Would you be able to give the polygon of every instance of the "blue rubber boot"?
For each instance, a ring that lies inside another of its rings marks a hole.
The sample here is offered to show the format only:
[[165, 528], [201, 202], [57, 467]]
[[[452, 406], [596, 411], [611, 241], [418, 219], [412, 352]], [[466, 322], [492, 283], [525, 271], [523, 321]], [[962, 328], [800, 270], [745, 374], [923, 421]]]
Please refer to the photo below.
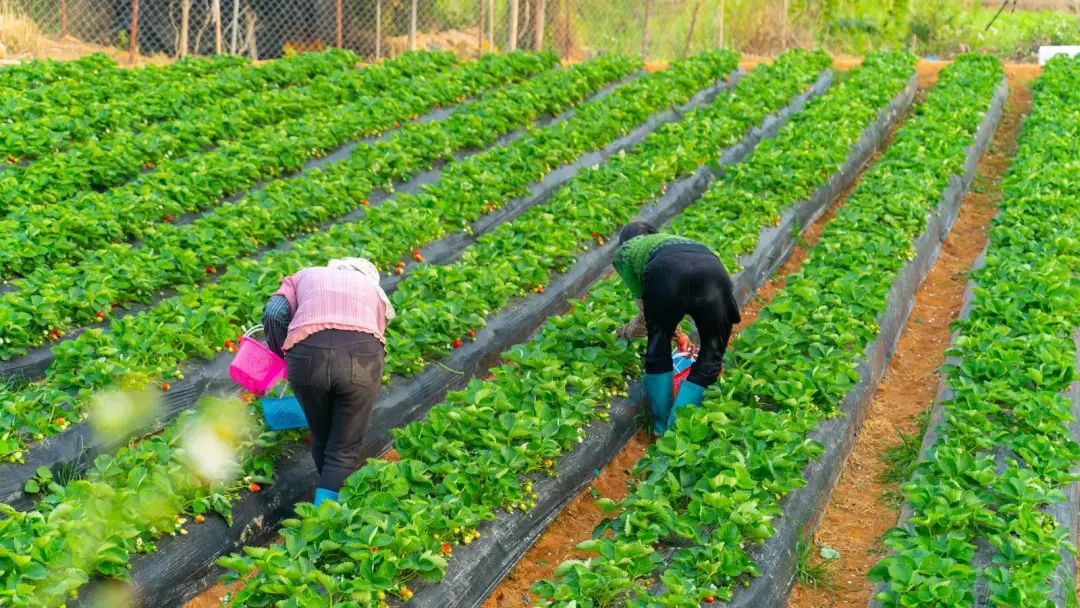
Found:
[[667, 429], [667, 424], [672, 404], [672, 384], [673, 372], [668, 372], [657, 374], [644, 374], [644, 386], [650, 409], [654, 418], [654, 431], [656, 435], [662, 435]]
[[324, 488], [316, 488], [313, 504], [317, 509], [325, 500], [337, 501], [338, 497], [338, 492], [329, 490]]
[[667, 423], [668, 427], [673, 426], [675, 421], [676, 411], [681, 408], [692, 405], [697, 406], [701, 404], [703, 394], [706, 388], [688, 381], [684, 381], [680, 386], [679, 391], [674, 400]]

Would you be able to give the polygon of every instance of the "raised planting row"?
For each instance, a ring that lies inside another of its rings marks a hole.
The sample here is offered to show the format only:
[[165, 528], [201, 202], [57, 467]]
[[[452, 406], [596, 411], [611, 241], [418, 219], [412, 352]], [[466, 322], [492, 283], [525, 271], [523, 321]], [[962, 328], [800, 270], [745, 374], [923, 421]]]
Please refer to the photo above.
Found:
[[[170, 478], [170, 471], [182, 470], [183, 450], [174, 449], [178, 433], [176, 424], [164, 434], [143, 442], [133, 449], [122, 449], [115, 458], [100, 456], [88, 476], [88, 485], [101, 484], [111, 487], [131, 488], [132, 478], [140, 486], [150, 487], [157, 483], [175, 486], [170, 493], [174, 513], [192, 510], [201, 515], [204, 511], [219, 510], [228, 515], [232, 489], [208, 489], [189, 473], [189, 478], [184, 480]], [[687, 89], [677, 97], [687, 99], [702, 82], [709, 83], [720, 74], [711, 74], [710, 63], [719, 62], [728, 70], [734, 66], [735, 57], [729, 53], [684, 62], [673, 67], [671, 73], [652, 74], [639, 82], [649, 82], [650, 86], [631, 84], [633, 95], [613, 93], [596, 104], [600, 104], [610, 99], [609, 109], [625, 116], [631, 115], [627, 106], [633, 98], [659, 104], [672, 90]], [[140, 539], [152, 539], [167, 530], [175, 529], [175, 519], [170, 527], [151, 528], [156, 519], [141, 520], [132, 516], [127, 520], [117, 521], [113, 518], [99, 518], [93, 525], [104, 533], [121, 536], [134, 531]], [[249, 471], [256, 482], [261, 481], [272, 461], [272, 451], [259, 453], [249, 465]], [[38, 505], [42, 516], [61, 508], [55, 504], [64, 504], [62, 488], [54, 487], [53, 494]], [[123, 545], [128, 551], [143, 549], [142, 543], [129, 538]], [[266, 448], [275, 435], [265, 433], [259, 440], [261, 447]], [[34, 518], [17, 515], [12, 518], [24, 522]], [[116, 575], [114, 571], [105, 568], [99, 572], [106, 575]], [[134, 496], [131, 501], [146, 500], [145, 496]], [[66, 536], [80, 537], [78, 533], [69, 532]], [[28, 530], [27, 535], [33, 536], [39, 532]], [[603, 130], [594, 128], [594, 132], [601, 135]], [[13, 529], [12, 536], [19, 536]]]
[[[790, 251], [802, 228], [809, 225], [856, 176], [911, 100], [915, 91], [911, 57], [900, 55], [868, 56], [863, 68], [841, 76], [842, 82], [809, 102], [804, 111], [794, 114], [772, 139], [763, 140], [744, 163], [734, 165], [718, 179], [723, 188], [738, 197], [755, 192], [764, 198], [785, 192], [792, 197], [778, 220], [776, 212], [752, 213], [758, 224], [740, 223], [745, 233], [727, 232], [728, 238], [741, 243], [757, 235], [758, 242], [742, 245], [741, 269], [732, 277], [737, 301], [745, 304]], [[411, 604], [420, 608], [449, 606], [478, 607], [568, 501], [593, 480], [594, 472], [610, 460], [639, 427], [637, 396], [612, 405], [608, 421], [590, 424], [584, 442], [557, 464], [554, 476], [535, 483], [537, 506], [528, 513], [503, 515], [489, 527], [483, 528], [481, 539], [457, 552], [442, 583], [417, 587]], [[716, 214], [713, 225], [722, 220], [728, 209], [706, 201], [715, 197], [719, 184], [686, 210], [701, 221], [710, 221], [697, 205], [710, 205]], [[821, 128], [837, 124], [829, 149], [819, 155]], [[652, 207], [640, 217], [660, 223], [674, 214], [654, 213]], [[749, 176], [753, 166], [764, 172], [758, 177]], [[804, 185], [788, 189], [789, 179]], [[776, 171], [777, 164], [792, 171]], [[740, 183], [749, 190], [734, 189]]]
[[[774, 102], [766, 99], [775, 94], [774, 89], [793, 89], [797, 91], [799, 86], [783, 85], [775, 80], [784, 72], [795, 81], [802, 81], [801, 87], [805, 87], [816, 71], [827, 63], [827, 59], [819, 55], [790, 54], [781, 58], [779, 65], [760, 68], [749, 76], [740, 81], [731, 92], [740, 102], [732, 103], [730, 99], [717, 100], [712, 108], [690, 113], [679, 125], [689, 122], [696, 125], [698, 129], [690, 129], [689, 125], [683, 130], [673, 131], [668, 128], [673, 125], [663, 127], [661, 131], [667, 135], [701, 133], [703, 141], [725, 141], [729, 137], [725, 135], [729, 127], [722, 125], [714, 125], [713, 137], [707, 137], [707, 125], [728, 122], [720, 119], [725, 113], [716, 110], [723, 108], [731, 112], [732, 118], [744, 112], [749, 113], [759, 112], [761, 110], [751, 110]], [[648, 150], [656, 154], [663, 149], [660, 144], [667, 139], [659, 134], [647, 137], [646, 144], [632, 152], [622, 159], [636, 157], [639, 150]], [[597, 171], [578, 177], [584, 183], [588, 183], [593, 173], [614, 172], [617, 163], [603, 165]], [[617, 202], [624, 193], [634, 192], [635, 185], [621, 185], [611, 192]], [[606, 220], [598, 219], [599, 224], [604, 225], [605, 235], [613, 233], [624, 219], [615, 221], [609, 227]], [[525, 218], [502, 227], [507, 228], [519, 226], [526, 229], [533, 225], [527, 214]], [[621, 377], [621, 367], [625, 362], [624, 358], [621, 362], [609, 368], [610, 375], [617, 378]], [[660, 188], [650, 187], [644, 192], [637, 192], [638, 197], [653, 198]], [[489, 496], [498, 504], [499, 496], [495, 491], [487, 492], [482, 487], [476, 491]], [[587, 354], [581, 352], [581, 359], [591, 365], [596, 353], [590, 352]], [[592, 326], [605, 334], [610, 333], [611, 327], [602, 324]], [[673, 146], [666, 149], [663, 153], [671, 154], [677, 161], [679, 152]], [[561, 358], [555, 354], [544, 365], [554, 366]], [[712, 157], [718, 156], [718, 151], [707, 149], [698, 151]], [[444, 307], [455, 307], [456, 298], [447, 298]], [[591, 241], [587, 228], [578, 243]], [[553, 203], [548, 203], [555, 205], [567, 199], [556, 193]], [[580, 192], [577, 183], [572, 183], [565, 191]], [[682, 138], [691, 144], [698, 139], [696, 135]], [[546, 281], [550, 280], [549, 272], [542, 272], [541, 280]], [[494, 264], [498, 267], [499, 261], [483, 261], [476, 264]], [[732, 133], [745, 132], [745, 127], [735, 127]], [[663, 157], [658, 156], [651, 159], [655, 162], [663, 164]], [[568, 364], [561, 374], [578, 373], [570, 370]], [[444, 435], [452, 442], [457, 440], [457, 432], [452, 436]], [[403, 293], [410, 281], [406, 281], [400, 289], [399, 294]], [[523, 420], [523, 429], [530, 425], [529, 420]], [[610, 247], [603, 247], [602, 251], [610, 255]], [[466, 321], [474, 323], [483, 323], [483, 319]], [[556, 231], [565, 229], [561, 226], [556, 226], [551, 229]], [[564, 338], [575, 336], [576, 332], [570, 332]], [[548, 340], [554, 338], [556, 334], [548, 333]], [[618, 205], [612, 213], [620, 214]], [[607, 256], [598, 259], [604, 264]], [[498, 443], [503, 445], [508, 442], [497, 440]], [[580, 204], [589, 204], [583, 198]], [[468, 434], [467, 430], [462, 429], [462, 434]], [[489, 302], [480, 306], [491, 306]], [[496, 233], [504, 232], [501, 227]], [[397, 447], [401, 448], [400, 437]], [[697, 162], [690, 159], [685, 160], [689, 162]], [[480, 247], [484, 246], [482, 237]], [[576, 255], [572, 251], [569, 256]], [[434, 434], [442, 434], [436, 430]], [[516, 504], [522, 504], [515, 499]], [[540, 208], [533, 210], [539, 212]], [[637, 357], [631, 353], [631, 357]], [[454, 266], [460, 269], [459, 265]], [[597, 207], [593, 207], [595, 212]]]
[[[643, 123], [651, 114], [685, 101], [705, 83], [711, 83], [735, 67], [736, 55], [725, 53], [696, 57], [676, 64], [672, 69], [631, 82], [603, 98], [584, 105], [571, 118], [494, 149], [447, 166], [441, 178], [414, 196], [402, 196], [366, 210], [360, 220], [337, 226], [297, 242], [293, 248], [272, 253], [260, 260], [248, 260], [227, 271], [219, 282], [166, 301], [147, 312], [116, 321], [113, 332], [88, 333], [73, 342], [84, 346], [68, 355], [60, 354], [54, 365], [50, 385], [31, 387], [22, 392], [22, 412], [15, 415], [6, 428], [24, 428], [50, 434], [60, 431], [49, 418], [69, 397], [47, 389], [60, 387], [77, 390], [89, 384], [108, 384], [133, 371], [168, 373], [171, 381], [177, 364], [192, 357], [213, 357], [258, 310], [266, 293], [272, 293], [280, 277], [308, 264], [314, 264], [361, 244], [382, 243], [386, 248], [370, 255], [387, 268], [411, 247], [453, 232], [503, 206], [505, 202], [530, 191], [528, 185], [595, 146], [602, 147], [616, 140], [629, 125]], [[111, 355], [115, 367], [96, 381], [82, 370], [87, 360], [119, 352], [124, 356]], [[149, 332], [175, 349], [152, 355], [140, 344], [142, 332]], [[19, 441], [7, 447], [16, 450], [24, 443]], [[81, 411], [85, 399], [80, 399], [75, 411]], [[75, 357], [80, 351], [88, 356], [80, 361]], [[164, 355], [169, 363], [160, 367]]]
[[[54, 154], [82, 141], [70, 157], [75, 160], [92, 149], [105, 159], [112, 148], [143, 132], [165, 136], [171, 132], [154, 125], [159, 121], [196, 117], [205, 112], [214, 112], [218, 106], [228, 106], [236, 96], [249, 96], [261, 90], [298, 84], [306, 78], [352, 68], [358, 59], [347, 51], [333, 51], [295, 55], [263, 65], [251, 66], [235, 58], [223, 57], [207, 60], [182, 62], [177, 68], [143, 68], [130, 74], [129, 78], [143, 74], [155, 75], [134, 90], [99, 102], [81, 104], [73, 99], [73, 106], [59, 106], [43, 116], [23, 119], [16, 118], [0, 137], [0, 153], [17, 158], [57, 158]], [[6, 184], [0, 199], [6, 209], [10, 203]], [[32, 173], [27, 176], [34, 186], [39, 186]], [[18, 175], [21, 167], [8, 169]], [[109, 87], [107, 80], [98, 86]]]
[[[112, 317], [112, 308], [133, 303], [148, 303], [164, 288], [201, 283], [225, 266], [365, 205], [377, 187], [393, 190], [393, 183], [410, 177], [461, 150], [493, 143], [499, 136], [526, 125], [541, 115], [562, 111], [636, 68], [636, 62], [625, 57], [611, 56], [568, 69], [544, 72], [539, 78], [494, 91], [460, 107], [446, 119], [410, 124], [384, 139], [356, 146], [345, 161], [332, 163], [291, 179], [274, 181], [187, 224], [161, 224], [138, 244], [121, 243], [96, 250], [77, 265], [44, 268], [12, 283], [16, 290], [0, 295], [0, 316], [5, 335], [0, 357], [8, 358], [49, 339], [55, 340], [68, 330]], [[71, 286], [86, 286], [86, 291], [75, 296]], [[42, 313], [50, 318], [43, 323], [33, 318]], [[467, 91], [467, 84], [459, 81], [459, 92]], [[125, 268], [123, 276], [116, 273], [115, 268]]]
[[[291, 514], [291, 506], [297, 501], [309, 499], [314, 469], [305, 445], [276, 440], [285, 447], [285, 454], [276, 462], [273, 487], [245, 496], [232, 507], [236, 521], [229, 526], [216, 517], [191, 530], [191, 535], [165, 539], [160, 551], [133, 559], [132, 579], [140, 602], [174, 605], [207, 587], [213, 580], [215, 559], [247, 542], [268, 542], [276, 533], [277, 522]], [[487, 318], [484, 327], [476, 332], [475, 342], [464, 341], [449, 357], [434, 363], [412, 378], [397, 377], [381, 391], [362, 449], [365, 457], [378, 455], [390, 445], [389, 431], [421, 416], [448, 391], [463, 386], [469, 378], [486, 370], [500, 351], [530, 337], [547, 316], [565, 310], [567, 298], [582, 293], [589, 283], [607, 270], [610, 247], [599, 247], [584, 255], [572, 271], [556, 277], [543, 293], [533, 293]], [[595, 114], [608, 120], [631, 116], [626, 112], [632, 104], [657, 98], [667, 79], [668, 89], [681, 88], [689, 73], [672, 68], [683, 73], [678, 79], [660, 74], [645, 77], [651, 84], [649, 89], [630, 84], [605, 98], [624, 97], [618, 104], [609, 104], [610, 113]], [[604, 158], [645, 137], [657, 124], [671, 119], [671, 110], [653, 116], [641, 126], [604, 149]], [[485, 215], [485, 221], [536, 198], [531, 194], [507, 204], [499, 213]], [[737, 147], [751, 146], [764, 135], [752, 129]], [[725, 162], [736, 162], [744, 153], [733, 149], [724, 153]], [[389, 288], [401, 275], [385, 278], [384, 287]], [[709, 86], [702, 91], [706, 100], [717, 87]], [[693, 108], [701, 104], [701, 93], [689, 102]], [[554, 173], [579, 166], [580, 159]], [[591, 106], [582, 110], [592, 112], [602, 108]], [[679, 191], [678, 181], [668, 194]], [[796, 98], [789, 108], [800, 104]]]
[[[0, 98], [0, 118], [11, 126], [0, 140], [4, 154], [17, 158], [26, 158], [61, 149], [76, 141], [99, 135], [122, 120], [148, 124], [155, 120], [155, 109], [161, 105], [156, 96], [166, 97], [174, 88], [189, 86], [191, 81], [229, 76], [234, 77], [249, 66], [242, 57], [219, 56], [211, 58], [190, 57], [164, 66], [151, 66], [135, 69], [121, 69], [109, 60], [103, 61], [97, 69], [82, 74], [77, 78], [68, 78], [44, 87], [35, 88]], [[121, 118], [115, 114], [123, 104], [131, 115]], [[134, 114], [146, 114], [143, 119]]]
[[152, 234], [156, 224], [181, 220], [185, 214], [202, 211], [262, 181], [299, 171], [314, 157], [322, 156], [359, 137], [369, 137], [401, 125], [405, 121], [498, 84], [533, 76], [556, 63], [552, 56], [519, 53], [503, 56], [489, 55], [478, 61], [448, 70], [454, 61], [451, 54], [407, 53], [385, 62], [359, 71], [335, 74], [319, 86], [310, 86], [282, 93], [295, 98], [288, 106], [300, 109], [300, 117], [252, 130], [233, 114], [225, 114], [231, 132], [240, 135], [212, 150], [161, 162], [153, 170], [122, 186], [103, 192], [86, 191], [61, 204], [30, 204], [12, 211], [0, 224], [0, 275], [24, 274], [33, 270], [41, 271], [58, 262], [78, 260], [102, 246]]
[[118, 69], [117, 63], [103, 53], [94, 53], [72, 61], [40, 60], [21, 63], [0, 68], [0, 91], [4, 94], [2, 103], [9, 103], [20, 95], [57, 83], [68, 84], [68, 81], [89, 79], [99, 77], [103, 72]]
[[626, 388], [624, 375], [638, 366], [639, 355], [614, 337], [613, 330], [634, 312], [633, 304], [609, 282], [596, 289], [569, 314], [549, 321], [530, 345], [514, 349], [486, 382], [473, 381], [465, 391], [450, 395], [446, 404], [434, 408], [423, 423], [414, 423], [394, 434], [398, 462], [372, 461], [348, 481], [340, 505], [329, 503], [318, 512], [305, 503], [297, 508], [302, 520], [286, 521], [284, 545], [245, 549], [246, 556], [222, 560], [240, 576], [253, 573], [235, 599], [236, 605], [263, 605], [293, 597], [302, 605], [328, 604], [384, 606], [389, 598], [410, 599], [418, 580], [439, 581], [455, 563], [447, 563], [457, 544], [473, 542], [481, 522], [509, 516], [502, 511], [530, 511], [536, 498], [532, 482], [555, 469], [557, 461], [584, 440], [586, 425], [606, 417], [606, 407], [598, 407]]
[[[355, 94], [374, 94], [379, 90], [378, 82], [369, 82], [364, 70], [351, 69], [355, 56], [348, 52], [330, 51], [324, 53], [299, 55], [212, 78], [194, 80], [189, 88], [178, 87], [179, 101], [185, 102], [171, 119], [138, 128], [121, 126], [55, 154], [48, 155], [22, 166], [12, 167], [0, 175], [0, 211], [7, 212], [32, 204], [66, 204], [69, 198], [87, 190], [108, 188], [124, 183], [168, 158], [195, 152], [248, 133], [262, 126], [297, 116], [326, 105], [335, 105]], [[32, 133], [40, 133], [40, 127], [20, 122]]]
[[[792, 201], [806, 201], [813, 209], [795, 220], [797, 230], [806, 227], [824, 211], [825, 205], [816, 198], [834, 199], [853, 177], [849, 174], [860, 171], [869, 153], [853, 154], [857, 148], [873, 150], [879, 146], [895, 114], [907, 108], [914, 94], [914, 58], [906, 53], [881, 52], [865, 56], [861, 69], [852, 70], [823, 97], [813, 100], [805, 111], [795, 116], [777, 137], [760, 145], [747, 161], [733, 167], [691, 207], [672, 221], [670, 232], [694, 236], [720, 254], [727, 269], [732, 272], [750, 271], [764, 275], [769, 269], [744, 266], [742, 257], [752, 253], [760, 241], [753, 229], [766, 220], [777, 228], [784, 227], [784, 210], [797, 214], [798, 206], [792, 208]], [[881, 126], [867, 132], [868, 124]], [[845, 164], [853, 156], [858, 162]]]
[[[99, 459], [84, 478], [60, 485], [44, 472], [32, 483], [49, 492], [35, 511], [20, 512], [7, 505], [0, 505], [0, 604], [17, 607], [61, 606], [77, 596], [78, 589], [88, 582], [91, 572], [123, 579], [131, 552], [154, 550], [153, 538], [180, 532], [185, 521], [177, 514], [192, 511], [192, 500], [208, 502], [215, 509], [221, 500], [226, 514], [228, 502], [240, 489], [240, 484], [219, 485], [210, 491], [185, 458], [186, 450], [205, 449], [209, 446], [185, 444], [185, 433], [202, 431], [221, 441], [235, 442], [238, 449], [248, 449], [257, 437], [244, 430], [250, 427], [245, 410], [227, 402], [206, 402], [199, 414], [187, 413], [181, 420], [185, 423], [171, 428], [165, 433], [139, 443], [136, 449], [124, 448], [108, 459]], [[213, 464], [227, 467], [227, 460]], [[225, 460], [229, 454], [216, 455]]]
[[[611, 516], [583, 548], [598, 555], [590, 560], [565, 562], [556, 571], [557, 580], [539, 583], [534, 589], [546, 606], [695, 606], [717, 600], [741, 606], [783, 606], [794, 575], [792, 556], [798, 532], [784, 534], [782, 551], [772, 554], [754, 549], [762, 542], [766, 548], [779, 530], [788, 530], [794, 511], [814, 510], [828, 496], [828, 483], [811, 495], [792, 494], [814, 480], [813, 460], [830, 456], [837, 446], [816, 442], [814, 429], [834, 423], [828, 419], [859, 414], [845, 407], [850, 395], [863, 385], [861, 362], [879, 341], [879, 322], [891, 314], [891, 291], [915, 256], [916, 238], [925, 232], [943, 194], [965, 166], [1001, 79], [1001, 67], [994, 58], [964, 55], [942, 73], [937, 85], [831, 221], [800, 271], [791, 277], [758, 318], [733, 341], [723, 378], [707, 392], [702, 407], [679, 409], [674, 426], [652, 446], [637, 466], [629, 497], [617, 503], [606, 499], [597, 504]], [[924, 240], [932, 253], [940, 235], [936, 233]]]
[[[380, 392], [362, 450], [362, 459], [378, 456], [392, 446], [391, 431], [425, 415], [432, 405], [443, 399], [448, 391], [464, 387], [471, 378], [486, 373], [502, 351], [531, 338], [547, 317], [565, 312], [571, 298], [584, 294], [591, 284], [610, 271], [613, 240], [579, 255], [578, 260], [568, 271], [553, 276], [544, 290], [512, 301], [506, 308], [490, 315], [472, 341], [466, 339], [442, 361], [437, 361], [412, 378], [397, 378]], [[217, 517], [189, 530], [188, 536], [165, 539], [158, 553], [141, 556], [133, 561], [132, 582], [139, 602], [162, 597], [169, 606], [209, 587], [221, 568], [214, 565], [220, 556], [248, 544], [260, 545], [275, 540], [279, 521], [292, 516], [294, 503], [310, 499], [315, 470], [304, 443], [287, 446], [275, 467], [275, 482], [270, 488], [243, 496], [234, 506], [235, 523], [228, 527]], [[711, 177], [730, 164], [739, 162], [762, 140], [772, 137], [788, 116], [801, 110], [806, 100], [822, 93], [831, 83], [831, 72], [826, 70], [810, 89], [791, 100], [789, 104], [749, 131], [738, 143], [724, 151], [717, 163], [702, 167], [690, 176], [672, 182], [665, 193], [643, 212], [642, 217], [659, 223], [672, 216], [704, 191]], [[652, 131], [658, 119], [672, 114], [664, 111], [608, 147], [631, 145]], [[496, 577], [503, 570], [485, 565], [480, 569], [466, 567], [455, 571], [450, 579]], [[472, 227], [480, 232], [487, 222], [532, 199], [533, 195], [514, 201], [498, 213], [486, 216]], [[538, 497], [537, 507], [521, 516], [543, 518], [551, 509], [550, 495]], [[500, 534], [497, 541], [502, 550], [492, 557], [500, 560], [506, 555], [507, 539], [517, 539], [517, 535]], [[455, 243], [458, 235], [452, 235], [430, 247], [433, 252], [441, 246]], [[575, 476], [559, 477], [559, 484], [572, 484], [582, 476], [580, 470]], [[456, 599], [434, 602], [436, 606], [459, 605]], [[384, 287], [390, 289], [398, 275], [383, 280]], [[602, 449], [589, 454], [601, 458], [597, 462], [606, 461]], [[699, 105], [700, 94], [681, 113]], [[571, 496], [574, 490], [565, 490], [556, 496]], [[460, 588], [448, 579], [443, 587]], [[586, 476], [596, 467], [587, 465]]]
[[938, 401], [914, 476], [903, 488], [906, 500], [901, 524], [888, 533], [884, 542], [893, 551], [870, 572], [870, 579], [881, 583], [872, 606], [960, 606], [1059, 607], [1076, 605], [1074, 578], [1078, 503], [1076, 465], [1080, 458], [1078, 415], [1080, 411], [1080, 387], [1076, 386], [1080, 319], [1080, 196], [1080, 117], [1075, 110], [1080, 100], [1080, 61], [1053, 60], [1034, 85], [1033, 112], [1025, 120], [1016, 158], [1003, 184], [1003, 193], [982, 267], [974, 272], [961, 320], [954, 325], [954, 338]]
[[[80, 413], [88, 389], [110, 385], [134, 371], [161, 375], [166, 382], [182, 377], [177, 364], [196, 356], [211, 358], [255, 316], [254, 294], [265, 279], [278, 280], [288, 270], [269, 259], [243, 261], [203, 289], [190, 289], [144, 312], [113, 321], [110, 331], [92, 330], [57, 346], [47, 382], [31, 384], [18, 392], [20, 406], [8, 410], [15, 415], [3, 424], [5, 440], [15, 440], [0, 449], [8, 458], [14, 458], [26, 439], [38, 434], [53, 434], [64, 429], [51, 420], [73, 397], [63, 390], [85, 393], [73, 406]], [[306, 185], [311, 196], [303, 196], [303, 190], [267, 189], [274, 197], [264, 196], [266, 208], [296, 208], [286, 219], [298, 223], [315, 214], [333, 217], [359, 207], [374, 188], [368, 180], [390, 181], [419, 171], [438, 158], [452, 156], [454, 149], [486, 142], [546, 112], [555, 112], [569, 107], [612, 80], [625, 75], [637, 65], [631, 60], [613, 57], [554, 72], [503, 93], [489, 95], [463, 107], [448, 120], [407, 127], [401, 133], [410, 139], [391, 139], [357, 149], [354, 158], [316, 173]], [[152, 350], [137, 337], [148, 331], [158, 337]], [[382, 163], [397, 149], [400, 161], [387, 166]], [[400, 257], [414, 242], [402, 241], [396, 257]], [[444, 147], [435, 147], [435, 141], [444, 141]], [[377, 220], [360, 222], [378, 226]], [[447, 229], [460, 229], [460, 221]], [[287, 183], [303, 182], [303, 177]], [[499, 167], [487, 164], [489, 171]], [[246, 294], [236, 300], [237, 292]]]
[[[682, 120], [662, 126], [632, 150], [578, 176], [537, 207], [483, 235], [452, 264], [419, 266], [390, 297], [400, 315], [387, 335], [387, 348], [397, 364], [387, 367], [393, 372], [411, 376], [432, 360], [444, 356], [482, 326], [490, 311], [503, 309], [511, 300], [533, 291], [543, 291], [552, 273], [560, 273], [571, 267], [580, 253], [600, 244], [664, 192], [666, 184], [694, 173], [701, 166], [717, 160], [722, 152], [742, 139], [749, 128], [780, 109], [814, 82], [828, 61], [819, 55], [788, 54], [771, 65], [740, 80], [731, 91], [708, 106], [692, 112]], [[351, 242], [366, 257], [379, 254], [377, 248], [367, 246], [368, 241], [352, 237]], [[380, 229], [392, 227], [381, 222]]]

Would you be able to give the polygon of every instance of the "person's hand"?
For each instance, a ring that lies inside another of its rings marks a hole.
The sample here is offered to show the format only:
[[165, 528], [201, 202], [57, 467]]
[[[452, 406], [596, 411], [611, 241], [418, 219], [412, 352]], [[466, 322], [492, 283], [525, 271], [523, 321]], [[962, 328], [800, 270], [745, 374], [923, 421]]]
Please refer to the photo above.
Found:
[[689, 354], [693, 354], [695, 347], [688, 336], [681, 332], [676, 338], [676, 342], [679, 352], [685, 352]]

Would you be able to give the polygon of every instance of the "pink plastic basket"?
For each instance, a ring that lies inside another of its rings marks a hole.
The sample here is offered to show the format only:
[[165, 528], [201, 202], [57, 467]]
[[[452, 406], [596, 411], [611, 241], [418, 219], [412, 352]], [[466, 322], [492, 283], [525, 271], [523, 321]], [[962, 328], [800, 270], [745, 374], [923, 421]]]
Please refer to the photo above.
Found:
[[246, 332], [241, 339], [237, 353], [229, 368], [229, 375], [237, 383], [246, 389], [257, 395], [262, 396], [286, 375], [286, 365], [284, 361], [258, 340], [251, 338], [250, 335], [262, 327], [257, 326]]

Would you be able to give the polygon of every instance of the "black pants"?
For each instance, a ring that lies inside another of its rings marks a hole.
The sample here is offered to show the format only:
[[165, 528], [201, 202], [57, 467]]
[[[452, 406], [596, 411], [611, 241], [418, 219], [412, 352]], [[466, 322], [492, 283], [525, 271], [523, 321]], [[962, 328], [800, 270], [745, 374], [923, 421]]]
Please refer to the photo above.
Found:
[[287, 353], [288, 380], [306, 416], [312, 437], [311, 446], [313, 459], [320, 475], [317, 486], [337, 492], [348, 476], [361, 466], [361, 447], [380, 385], [385, 355], [384, 347], [372, 334], [332, 329], [315, 333], [292, 347]]
[[645, 266], [643, 280], [643, 300], [648, 339], [644, 371], [651, 374], [673, 371], [671, 355], [672, 341], [677, 324], [688, 314], [693, 320], [699, 334], [700, 350], [687, 380], [700, 386], [707, 387], [714, 384], [722, 369], [723, 360], [733, 325], [741, 320], [730, 277], [720, 260], [706, 247], [695, 244], [673, 244], [661, 248], [654, 252]]

